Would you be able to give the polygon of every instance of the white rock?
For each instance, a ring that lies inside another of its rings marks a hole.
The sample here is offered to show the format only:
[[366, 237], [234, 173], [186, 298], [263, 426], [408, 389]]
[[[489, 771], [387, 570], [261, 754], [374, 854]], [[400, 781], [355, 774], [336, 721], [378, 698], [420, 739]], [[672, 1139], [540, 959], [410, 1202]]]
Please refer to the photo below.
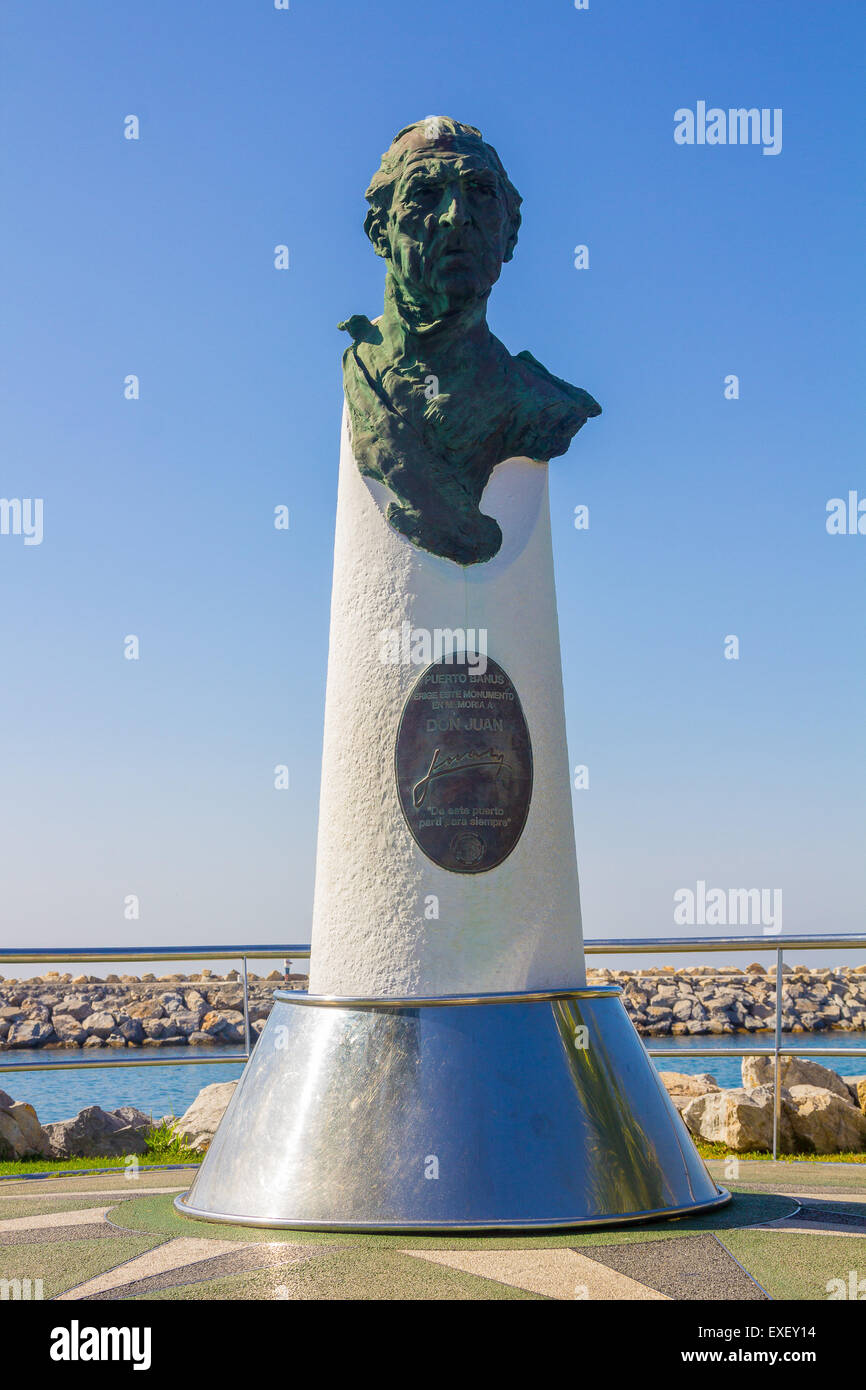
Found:
[[848, 1087], [851, 1098], [853, 1104], [857, 1105], [866, 1114], [866, 1074], [847, 1076], [845, 1080]]
[[15, 1159], [38, 1156], [49, 1156], [50, 1148], [48, 1137], [39, 1122], [35, 1111], [32, 1106], [22, 1102], [12, 1103], [0, 1111], [0, 1156]]
[[676, 1095], [694, 1097], [720, 1090], [719, 1086], [714, 1077], [709, 1074], [690, 1075], [669, 1071], [660, 1071], [659, 1076], [671, 1096]]
[[[850, 1103], [851, 1097], [847, 1085], [836, 1072], [815, 1062], [800, 1058], [782, 1057], [780, 1061], [780, 1082], [782, 1087], [789, 1089], [795, 1086], [803, 1085], [822, 1088], [833, 1092], [843, 1100]], [[742, 1059], [742, 1084], [747, 1088], [774, 1084], [775, 1060], [770, 1056], [749, 1056]]]
[[[742, 1088], [713, 1092], [697, 1097], [680, 1113], [691, 1132], [710, 1142], [720, 1142], [734, 1152], [767, 1151], [772, 1149], [773, 1125], [773, 1091], [768, 1087], [759, 1087], [749, 1090]], [[779, 1135], [780, 1151], [790, 1151], [794, 1148], [790, 1101], [783, 1092], [781, 1099]]]
[[852, 1151], [859, 1152], [866, 1149], [866, 1115], [858, 1108], [829, 1090], [811, 1085], [793, 1085], [790, 1090], [793, 1105], [792, 1122], [796, 1137], [818, 1154], [827, 1154]]
[[202, 1089], [185, 1113], [175, 1124], [175, 1132], [186, 1141], [189, 1146], [199, 1151], [204, 1151], [212, 1140], [232, 1096], [237, 1081], [214, 1083]]

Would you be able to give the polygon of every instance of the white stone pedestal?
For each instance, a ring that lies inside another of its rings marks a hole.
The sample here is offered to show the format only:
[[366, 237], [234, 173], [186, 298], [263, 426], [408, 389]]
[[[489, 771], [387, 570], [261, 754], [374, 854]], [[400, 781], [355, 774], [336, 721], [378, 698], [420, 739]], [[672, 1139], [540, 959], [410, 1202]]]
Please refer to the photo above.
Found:
[[[338, 500], [315, 894], [311, 944], [310, 993], [344, 996], [411, 997], [580, 987], [585, 981], [550, 530], [546, 464], [515, 458], [497, 465], [484, 494], [481, 509], [497, 519], [503, 531], [502, 549], [490, 562], [465, 567], [418, 549], [389, 526], [384, 515], [392, 496], [386, 487], [361, 475], [352, 455], [344, 411]], [[395, 742], [404, 705], [425, 664], [384, 661], [383, 631], [400, 634], [406, 621], [414, 629], [487, 629], [487, 651], [514, 682], [529, 729], [534, 767], [532, 796], [523, 833], [510, 855], [498, 866], [482, 873], [456, 873], [436, 866], [416, 844], [399, 804], [394, 761]]]

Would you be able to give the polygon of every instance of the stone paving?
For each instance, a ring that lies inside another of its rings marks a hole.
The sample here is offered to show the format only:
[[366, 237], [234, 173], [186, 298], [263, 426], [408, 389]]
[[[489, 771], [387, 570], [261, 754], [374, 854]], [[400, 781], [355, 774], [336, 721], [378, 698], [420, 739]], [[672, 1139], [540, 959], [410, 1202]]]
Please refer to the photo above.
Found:
[[731, 1205], [707, 1216], [642, 1226], [596, 1228], [591, 1231], [467, 1237], [269, 1231], [188, 1221], [175, 1213], [171, 1199], [188, 1185], [183, 1172], [148, 1170], [131, 1182], [124, 1173], [14, 1180], [0, 1182], [0, 1296], [15, 1297], [15, 1280], [30, 1280], [44, 1298], [62, 1300], [502, 1300], [828, 1300], [831, 1291], [866, 1278], [866, 1168], [857, 1165], [740, 1161], [737, 1181], [730, 1180], [723, 1163], [710, 1163], [714, 1176], [735, 1192]]

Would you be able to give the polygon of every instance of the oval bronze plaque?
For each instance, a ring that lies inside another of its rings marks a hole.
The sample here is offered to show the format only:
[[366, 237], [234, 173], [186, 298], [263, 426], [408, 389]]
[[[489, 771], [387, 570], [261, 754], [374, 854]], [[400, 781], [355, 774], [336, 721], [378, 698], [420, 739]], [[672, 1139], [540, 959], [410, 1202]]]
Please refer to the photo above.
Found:
[[511, 853], [521, 835], [528, 812], [532, 788], [532, 754], [528, 728], [515, 687], [503, 669], [490, 657], [482, 674], [478, 661], [440, 661], [424, 669], [404, 705], [397, 736], [395, 760], [399, 802], [412, 834], [422, 851], [438, 866], [457, 873], [479, 873], [495, 868]]

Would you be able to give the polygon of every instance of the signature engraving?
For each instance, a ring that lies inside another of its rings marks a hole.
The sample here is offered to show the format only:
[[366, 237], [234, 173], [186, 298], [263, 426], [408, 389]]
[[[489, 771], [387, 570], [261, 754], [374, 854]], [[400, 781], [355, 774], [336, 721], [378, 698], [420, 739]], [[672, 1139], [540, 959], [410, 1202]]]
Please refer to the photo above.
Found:
[[413, 806], [417, 809], [423, 806], [431, 781], [464, 770], [470, 765], [476, 768], [487, 767], [496, 769], [496, 780], [505, 765], [503, 752], [492, 747], [441, 757], [438, 746], [434, 751], [427, 773], [412, 787]]

